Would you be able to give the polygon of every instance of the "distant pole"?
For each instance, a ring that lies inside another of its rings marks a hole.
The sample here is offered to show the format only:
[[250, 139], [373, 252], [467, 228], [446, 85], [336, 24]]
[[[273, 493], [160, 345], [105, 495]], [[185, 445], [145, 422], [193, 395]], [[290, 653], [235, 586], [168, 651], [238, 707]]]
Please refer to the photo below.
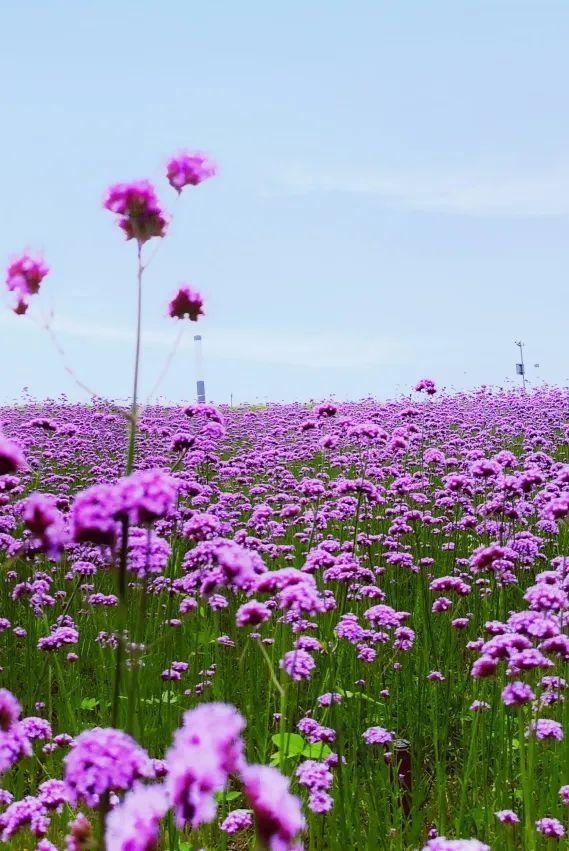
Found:
[[196, 377], [196, 395], [197, 403], [202, 404], [206, 402], [205, 387], [205, 382], [203, 376], [203, 364], [202, 341], [202, 335], [194, 335], [195, 351]]
[[524, 343], [521, 341], [516, 341], [515, 344], [519, 347], [520, 351], [520, 362], [516, 364], [516, 373], [521, 376], [523, 389], [525, 392], [526, 388], [525, 366], [523, 354]]

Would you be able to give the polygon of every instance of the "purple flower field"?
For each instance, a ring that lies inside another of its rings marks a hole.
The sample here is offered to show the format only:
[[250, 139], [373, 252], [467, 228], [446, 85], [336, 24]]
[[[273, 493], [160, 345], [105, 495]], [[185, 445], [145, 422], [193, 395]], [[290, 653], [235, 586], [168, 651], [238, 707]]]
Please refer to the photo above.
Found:
[[[109, 188], [103, 203], [136, 251], [137, 322], [131, 403], [124, 407], [94, 396], [84, 405], [55, 400], [0, 408], [0, 775], [0, 842], [19, 849], [87, 851], [359, 849], [478, 851], [566, 846], [569, 823], [569, 391], [555, 388], [446, 394], [425, 377], [403, 399], [237, 407], [140, 405], [139, 379], [144, 272], [156, 253], [146, 253], [148, 241], [165, 236], [170, 221], [152, 184], [144, 180]], [[27, 253], [10, 261], [6, 281], [15, 314], [25, 316], [51, 274], [46, 261]], [[205, 155], [182, 153], [169, 161], [166, 172], [171, 192], [190, 192], [216, 172]], [[183, 284], [169, 303], [168, 314], [181, 328], [204, 315], [202, 295]], [[77, 386], [90, 392], [69, 367]]]
[[569, 797], [568, 660], [569, 395], [566, 391], [494, 392], [484, 389], [472, 394], [419, 396], [385, 403], [274, 405], [265, 408], [147, 407], [138, 420], [135, 472], [124, 475], [129, 436], [124, 411], [111, 405], [31, 404], [0, 410], [0, 517], [2, 684], [0, 699], [1, 839], [14, 847], [48, 849], [254, 848], [256, 840], [266, 848], [544, 848], [567, 834]]

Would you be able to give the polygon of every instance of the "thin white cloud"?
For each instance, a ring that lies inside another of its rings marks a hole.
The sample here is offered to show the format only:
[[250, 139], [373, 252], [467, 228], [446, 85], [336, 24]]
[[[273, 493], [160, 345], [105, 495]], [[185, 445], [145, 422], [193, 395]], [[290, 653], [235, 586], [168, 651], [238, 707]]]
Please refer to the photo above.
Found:
[[426, 170], [392, 171], [364, 168], [347, 164], [333, 169], [323, 169], [318, 166], [294, 165], [283, 169], [269, 191], [273, 194], [306, 194], [318, 192], [333, 193], [352, 193], [372, 196], [393, 207], [417, 211], [478, 216], [535, 217], [569, 215], [569, 168], [562, 164], [538, 171], [517, 173], [497, 170], [493, 172], [479, 169], [459, 172], [439, 171], [435, 168]]
[[[413, 351], [399, 339], [385, 336], [376, 338], [357, 336], [352, 333], [315, 331], [304, 334], [294, 330], [210, 328], [202, 325], [189, 326], [178, 348], [188, 350], [193, 347], [193, 333], [200, 332], [203, 336], [205, 353], [208, 360], [239, 360], [279, 366], [332, 369], [349, 369], [412, 363]], [[63, 339], [70, 337], [93, 341], [94, 345], [108, 343], [132, 345], [133, 333], [130, 329], [98, 323], [80, 321], [62, 315], [52, 321], [52, 329]], [[176, 335], [175, 331], [150, 330], [143, 333], [143, 345], [162, 348], [167, 352], [172, 348]], [[0, 313], [0, 326], [19, 334], [24, 328], [41, 334], [40, 328], [20, 317], [8, 313]]]

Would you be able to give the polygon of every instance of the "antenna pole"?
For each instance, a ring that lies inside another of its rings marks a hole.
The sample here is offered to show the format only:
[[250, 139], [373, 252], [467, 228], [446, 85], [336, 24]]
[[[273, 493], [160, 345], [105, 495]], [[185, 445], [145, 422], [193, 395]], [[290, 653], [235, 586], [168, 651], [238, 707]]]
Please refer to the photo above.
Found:
[[520, 363], [516, 364], [517, 372], [522, 378], [522, 382], [523, 390], [526, 391], [526, 387], [525, 366], [523, 354], [524, 343], [521, 341], [516, 341], [515, 344], [519, 347], [520, 351]]
[[194, 335], [195, 351], [196, 379], [196, 399], [198, 404], [202, 404], [206, 402], [205, 387], [205, 382], [203, 376], [203, 363], [202, 340], [202, 335]]

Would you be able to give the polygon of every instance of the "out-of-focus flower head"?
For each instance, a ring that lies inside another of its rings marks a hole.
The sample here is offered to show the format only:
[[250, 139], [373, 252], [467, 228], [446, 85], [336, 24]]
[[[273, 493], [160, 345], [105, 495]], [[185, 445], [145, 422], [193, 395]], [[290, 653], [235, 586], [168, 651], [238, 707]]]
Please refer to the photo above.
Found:
[[168, 313], [170, 317], [182, 319], [187, 316], [191, 321], [197, 321], [199, 317], [204, 315], [203, 306], [203, 299], [199, 293], [186, 286], [180, 288], [169, 304]]
[[245, 793], [251, 804], [255, 816], [258, 833], [262, 843], [271, 851], [284, 851], [292, 848], [292, 843], [305, 826], [300, 800], [289, 791], [289, 780], [273, 767], [260, 765], [247, 765], [241, 773]]
[[194, 829], [213, 820], [217, 807], [214, 794], [225, 790], [229, 774], [240, 769], [243, 758], [243, 745], [241, 733], [245, 726], [244, 718], [231, 706], [220, 702], [202, 705], [185, 713], [182, 726], [175, 734], [173, 744], [166, 756], [168, 792], [175, 811], [177, 827], [182, 828], [187, 824]]
[[40, 551], [45, 552], [50, 558], [57, 559], [63, 549], [67, 536], [62, 514], [56, 507], [56, 498], [50, 494], [32, 493], [26, 499], [21, 506], [22, 516], [25, 524], [36, 540]]
[[425, 378], [420, 380], [415, 386], [414, 388], [416, 392], [424, 392], [428, 395], [434, 395], [437, 390], [435, 383], [430, 379]]
[[4, 773], [22, 758], [31, 755], [32, 751], [31, 745], [18, 720], [21, 712], [21, 707], [15, 696], [6, 689], [0, 689], [0, 775]]
[[0, 476], [15, 473], [26, 468], [24, 456], [19, 446], [12, 441], [7, 439], [0, 432]]
[[106, 824], [105, 845], [107, 851], [150, 851], [158, 848], [160, 836], [160, 823], [168, 808], [168, 800], [163, 784], [144, 785], [138, 782], [134, 787], [125, 797], [122, 802], [112, 809], [107, 818]]
[[92, 834], [92, 828], [91, 824], [87, 818], [83, 813], [79, 812], [74, 820], [68, 824], [69, 832], [65, 837], [66, 846], [66, 851], [81, 851], [90, 847], [94, 842], [94, 838]]
[[167, 167], [167, 177], [170, 184], [179, 194], [184, 187], [189, 185], [195, 186], [212, 177], [217, 173], [217, 167], [201, 153], [190, 153], [182, 152], [169, 161]]
[[111, 728], [94, 728], [81, 733], [75, 740], [71, 750], [64, 762], [65, 779], [73, 802], [83, 801], [90, 807], [97, 808], [102, 802], [104, 796], [113, 791], [126, 791], [131, 788], [136, 780], [144, 777], [148, 778], [153, 776], [153, 767], [148, 754], [129, 736], [122, 731]]
[[127, 240], [136, 239], [140, 245], [154, 237], [164, 237], [167, 226], [167, 221], [164, 213], [161, 208], [153, 186], [148, 180], [143, 180], [130, 183], [122, 183], [111, 186], [107, 192], [103, 202], [105, 209], [117, 214], [119, 227], [125, 232]]
[[118, 532], [118, 525], [114, 517], [117, 506], [117, 500], [115, 488], [108, 484], [100, 484], [91, 487], [77, 495], [72, 510], [72, 517], [73, 537], [76, 542], [88, 542], [100, 545], [114, 545]]
[[137, 471], [119, 480], [116, 486], [116, 496], [117, 502], [116, 517], [128, 517], [133, 524], [144, 525], [151, 523], [166, 516], [174, 506], [177, 494], [177, 483], [171, 475], [159, 469], [151, 469], [142, 471]]
[[27, 254], [23, 254], [12, 262], [8, 267], [6, 277], [6, 284], [9, 291], [15, 293], [17, 301], [13, 309], [16, 314], [24, 314], [27, 310], [30, 296], [37, 294], [41, 283], [48, 273], [50, 269], [43, 260], [34, 258]]
[[2, 688], [0, 691], [0, 730], [7, 732], [18, 719], [21, 713], [21, 706], [18, 700], [9, 690]]

